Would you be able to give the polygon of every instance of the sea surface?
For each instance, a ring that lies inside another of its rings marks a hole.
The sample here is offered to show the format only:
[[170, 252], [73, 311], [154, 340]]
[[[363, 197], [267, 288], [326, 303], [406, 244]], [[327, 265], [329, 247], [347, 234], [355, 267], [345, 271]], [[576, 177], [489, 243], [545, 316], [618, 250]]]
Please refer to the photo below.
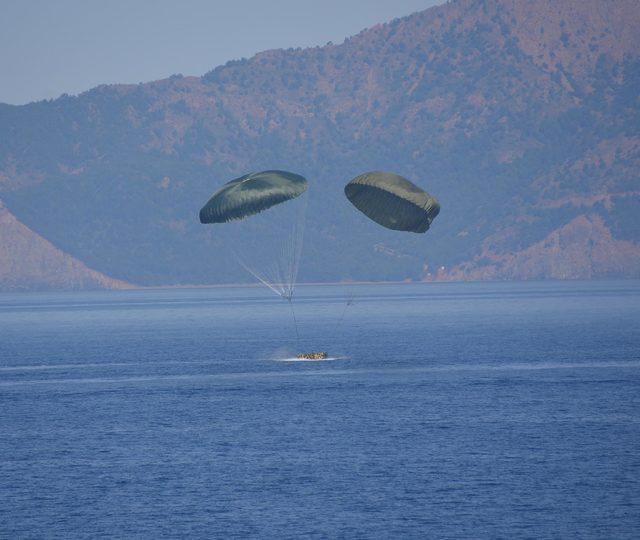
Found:
[[[298, 287], [294, 304], [300, 337], [298, 344], [288, 303], [257, 287], [0, 295], [0, 538], [295, 538], [640, 538], [640, 281], [612, 282], [470, 283]], [[334, 360], [319, 362], [290, 362], [298, 351], [326, 350]]]

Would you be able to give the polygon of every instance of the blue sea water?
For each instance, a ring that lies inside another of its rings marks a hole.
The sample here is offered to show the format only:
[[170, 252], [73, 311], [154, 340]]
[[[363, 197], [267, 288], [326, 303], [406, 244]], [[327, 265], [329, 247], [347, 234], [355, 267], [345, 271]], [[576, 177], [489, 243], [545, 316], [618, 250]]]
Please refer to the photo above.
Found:
[[[307, 286], [299, 288], [296, 304], [301, 343], [297, 344], [288, 305], [260, 288], [179, 289], [116, 292], [0, 295], [0, 538], [164, 537], [241, 538], [640, 538], [640, 282], [629, 281], [351, 286]], [[324, 362], [287, 362], [299, 349], [326, 350], [337, 359]], [[356, 296], [339, 325], [346, 296]]]

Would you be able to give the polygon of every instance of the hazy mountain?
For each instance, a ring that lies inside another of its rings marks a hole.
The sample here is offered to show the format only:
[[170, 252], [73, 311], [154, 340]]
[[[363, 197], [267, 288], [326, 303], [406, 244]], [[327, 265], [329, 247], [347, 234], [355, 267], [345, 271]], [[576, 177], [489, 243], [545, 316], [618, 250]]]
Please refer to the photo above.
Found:
[[57, 288], [66, 289], [81, 289], [102, 288], [117, 289], [130, 288], [129, 284], [108, 277], [87, 267], [83, 263], [64, 253], [21, 223], [0, 203], [0, 290], [32, 290]]
[[[200, 226], [196, 214], [213, 190], [228, 180], [250, 171], [279, 167], [300, 173], [313, 181], [301, 280], [379, 279], [478, 279], [640, 277], [640, 9], [636, 0], [486, 0], [459, 0], [363, 31], [341, 44], [307, 49], [269, 51], [219, 67], [200, 78], [176, 76], [147, 84], [101, 86], [80, 95], [22, 106], [0, 105], [0, 199], [25, 226], [89, 267], [121, 280], [140, 284], [207, 283], [247, 280], [225, 247], [225, 228]], [[443, 210], [427, 235], [399, 234], [380, 228], [349, 207], [341, 187], [357, 173], [381, 169], [402, 173], [439, 198]], [[1, 234], [0, 251], [11, 251], [11, 234]], [[6, 273], [0, 273], [0, 288], [14, 281]]]

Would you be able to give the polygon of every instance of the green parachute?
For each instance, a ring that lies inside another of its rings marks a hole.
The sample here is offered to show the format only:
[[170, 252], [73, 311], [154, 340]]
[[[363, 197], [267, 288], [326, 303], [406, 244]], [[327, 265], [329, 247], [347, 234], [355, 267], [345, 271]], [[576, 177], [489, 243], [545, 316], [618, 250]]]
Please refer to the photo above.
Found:
[[258, 280], [284, 299], [291, 301], [297, 277], [303, 241], [308, 183], [304, 177], [290, 172], [278, 170], [269, 170], [245, 175], [229, 182], [215, 192], [199, 213], [201, 224], [223, 224], [231, 239], [233, 252], [239, 263]]
[[420, 233], [425, 233], [441, 209], [436, 199], [405, 178], [393, 173], [375, 171], [363, 174], [353, 179], [345, 186], [344, 191], [347, 198], [356, 208], [376, 223], [393, 230]]
[[200, 211], [199, 215], [201, 223], [206, 224], [228, 222], [234, 220], [241, 220], [299, 196], [307, 190], [308, 184], [305, 178], [299, 175], [285, 171], [275, 170], [269, 170], [245, 175], [229, 182], [214, 194]]

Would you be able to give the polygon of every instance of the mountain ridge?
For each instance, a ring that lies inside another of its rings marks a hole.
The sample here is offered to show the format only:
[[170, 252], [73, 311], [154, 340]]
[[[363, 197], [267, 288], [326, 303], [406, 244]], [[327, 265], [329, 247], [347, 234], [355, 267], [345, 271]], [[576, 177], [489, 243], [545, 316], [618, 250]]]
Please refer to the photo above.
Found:
[[[587, 278], [640, 276], [637, 257], [640, 147], [638, 93], [640, 13], [635, 2], [618, 0], [603, 11], [599, 2], [503, 0], [458, 0], [365, 30], [339, 44], [305, 49], [271, 50], [215, 68], [202, 77], [174, 77], [145, 84], [100, 86], [77, 96], [12, 108], [0, 107], [0, 129], [13, 135], [0, 144], [0, 196], [18, 219], [64, 251], [110, 276], [145, 285], [239, 281], [237, 269], [220, 254], [233, 239], [197, 225], [196, 210], [219, 185], [250, 170], [280, 168], [301, 172], [315, 183], [301, 280], [314, 281], [409, 279], [543, 279], [564, 275]], [[356, 174], [372, 169], [393, 170], [415, 181], [442, 201], [443, 211], [424, 238], [391, 235], [360, 218], [341, 197], [341, 187]], [[619, 255], [615, 270], [589, 260], [570, 258], [571, 271], [557, 273], [548, 262], [559, 255], [533, 247], [556, 234], [565, 237], [576, 228]], [[522, 257], [540, 262], [516, 265]], [[326, 253], [335, 254], [329, 265]]]
[[52, 244], [29, 229], [15, 218], [0, 202], [0, 290], [11, 291], [59, 289], [74, 290], [101, 289], [125, 289], [134, 288], [131, 284], [110, 278], [89, 268], [81, 262], [55, 248]]

